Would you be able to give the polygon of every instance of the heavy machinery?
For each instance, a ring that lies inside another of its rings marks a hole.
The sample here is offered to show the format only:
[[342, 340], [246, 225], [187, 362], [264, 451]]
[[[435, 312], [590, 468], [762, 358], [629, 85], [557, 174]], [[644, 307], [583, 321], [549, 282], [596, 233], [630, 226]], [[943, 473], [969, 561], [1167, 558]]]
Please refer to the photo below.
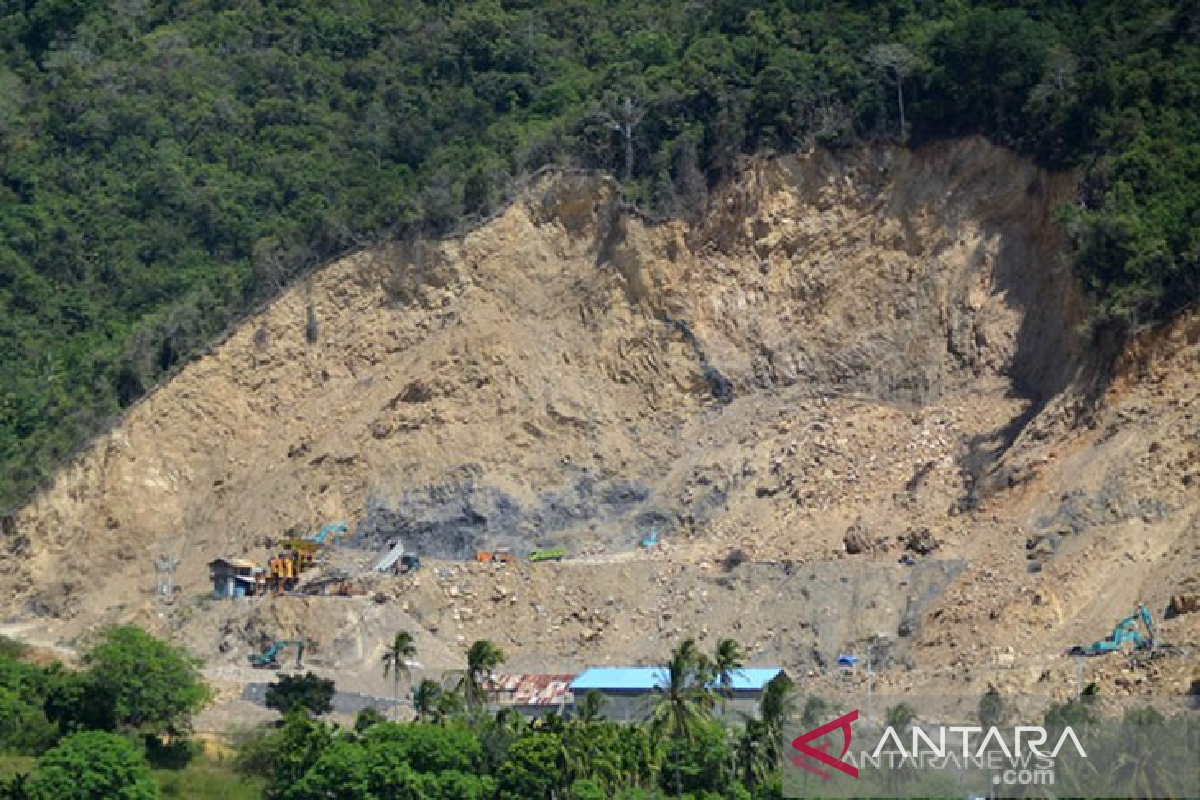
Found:
[[477, 551], [475, 558], [476, 561], [482, 563], [490, 563], [494, 562], [505, 563], [512, 563], [516, 560], [509, 548], [499, 548], [492, 551]]
[[288, 640], [278, 640], [272, 643], [262, 654], [250, 654], [249, 659], [252, 667], [258, 669], [280, 669], [281, 665], [277, 658], [280, 652], [289, 647], [297, 647], [296, 666], [298, 670], [302, 665], [302, 658], [306, 643], [302, 641]]
[[652, 528], [649, 535], [640, 541], [640, 546], [645, 549], [652, 549], [656, 547], [658, 543], [658, 533], [657, 528]]
[[[1153, 653], [1159, 645], [1156, 639], [1156, 630], [1150, 610], [1143, 604], [1139, 604], [1137, 612], [1117, 622], [1112, 634], [1105, 639], [1085, 646], [1076, 646], [1069, 651], [1069, 655], [1078, 656], [1092, 656], [1103, 655], [1124, 649]], [[1139, 621], [1144, 629], [1144, 634], [1137, 630]]]
[[566, 555], [565, 549], [561, 548], [551, 548], [547, 549], [535, 549], [529, 553], [528, 558], [529, 562], [557, 561], [561, 561]]
[[376, 571], [383, 572], [391, 571], [400, 574], [407, 574], [415, 571], [421, 567], [420, 556], [414, 553], [405, 551], [403, 541], [397, 540], [387, 554], [380, 559], [374, 567]]

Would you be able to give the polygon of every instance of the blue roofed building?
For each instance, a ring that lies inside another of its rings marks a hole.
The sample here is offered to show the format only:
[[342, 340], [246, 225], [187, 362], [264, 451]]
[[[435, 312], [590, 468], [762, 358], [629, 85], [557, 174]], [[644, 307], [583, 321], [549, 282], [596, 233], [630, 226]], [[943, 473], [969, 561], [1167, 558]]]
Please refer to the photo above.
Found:
[[[666, 684], [666, 668], [659, 666], [645, 667], [590, 667], [580, 674], [569, 685], [577, 705], [587, 691], [598, 691], [605, 697], [604, 714], [609, 720], [633, 722], [645, 720], [653, 703], [652, 699]], [[725, 714], [735, 715], [739, 713], [757, 715], [759, 702], [766, 684], [785, 671], [778, 667], [747, 667], [732, 673], [731, 695], [727, 701]], [[720, 686], [715, 680], [710, 686], [715, 690]], [[719, 702], [716, 711], [720, 713]]]

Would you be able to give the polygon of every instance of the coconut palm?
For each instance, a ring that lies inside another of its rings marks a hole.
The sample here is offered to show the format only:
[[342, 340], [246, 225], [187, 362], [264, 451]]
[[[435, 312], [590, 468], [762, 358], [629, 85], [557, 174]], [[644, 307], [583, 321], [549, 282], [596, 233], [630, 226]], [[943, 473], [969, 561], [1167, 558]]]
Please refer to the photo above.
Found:
[[[892, 797], [900, 797], [903, 787], [919, 778], [916, 766], [909, 758], [901, 757], [898, 762], [891, 762], [884, 776], [885, 788], [892, 793]], [[886, 724], [895, 730], [901, 741], [908, 740], [907, 732], [916, 715], [915, 711], [904, 702], [898, 705], [888, 708], [886, 714]]]
[[1121, 794], [1133, 797], [1167, 797], [1180, 796], [1183, 783], [1179, 780], [1180, 766], [1191, 763], [1188, 754], [1179, 746], [1183, 738], [1179, 726], [1169, 726], [1159, 712], [1152, 707], [1128, 710], [1118, 730], [1110, 733], [1112, 754], [1108, 761], [1106, 786], [1118, 788]]
[[712, 661], [713, 671], [717, 679], [722, 699], [721, 704], [722, 715], [726, 714], [726, 701], [732, 697], [732, 691], [734, 675], [741, 671], [744, 666], [742, 659], [743, 655], [739, 645], [735, 640], [726, 638], [719, 641]]
[[458, 686], [467, 707], [471, 709], [480, 707], [486, 695], [484, 685], [488, 676], [505, 661], [505, 655], [499, 647], [489, 640], [476, 640], [467, 652], [467, 669]]
[[782, 743], [785, 728], [797, 714], [797, 706], [793, 681], [785, 674], [781, 672], [765, 686], [760, 703], [760, 720], [764, 728], [771, 768], [776, 768], [783, 762]]
[[576, 709], [576, 720], [582, 724], [588, 725], [604, 721], [603, 707], [606, 701], [604, 695], [596, 690], [588, 690], [581, 699]]
[[399, 689], [401, 677], [407, 679], [411, 678], [410, 664], [415, 657], [417, 652], [415, 642], [411, 634], [406, 631], [401, 631], [396, 634], [391, 645], [382, 656], [383, 674], [385, 679], [391, 676], [393, 680], [395, 706], [397, 719], [399, 718]]
[[[711, 662], [699, 651], [694, 640], [689, 639], [681, 643], [663, 669], [653, 702], [650, 718], [652, 735], [659, 740], [664, 734], [678, 743], [684, 741], [691, 742], [697, 725], [710, 718], [715, 702], [708, 687], [712, 674]], [[677, 796], [682, 796], [682, 790], [677, 747], [675, 751], [675, 779]]]
[[[735, 773], [750, 790], [767, 781], [774, 767], [771, 736], [765, 723], [761, 720], [747, 718], [735, 748], [735, 762], [737, 766]], [[774, 749], [778, 750], [777, 744]]]

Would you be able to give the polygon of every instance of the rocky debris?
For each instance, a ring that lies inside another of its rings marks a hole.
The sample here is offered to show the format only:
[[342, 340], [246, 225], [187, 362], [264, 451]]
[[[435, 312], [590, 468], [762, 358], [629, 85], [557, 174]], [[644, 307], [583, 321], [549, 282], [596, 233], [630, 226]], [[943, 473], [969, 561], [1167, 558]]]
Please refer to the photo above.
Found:
[[1191, 593], [1187, 594], [1179, 594], [1172, 596], [1168, 608], [1168, 612], [1170, 616], [1176, 616], [1194, 613], [1200, 611], [1200, 593]]
[[847, 554], [854, 555], [868, 552], [873, 549], [873, 544], [864, 528], [860, 517], [848, 530], [843, 540], [844, 547]]
[[900, 542], [905, 549], [913, 553], [924, 556], [932, 554], [941, 546], [941, 542], [936, 539], [930, 529], [926, 528], [908, 529], [900, 538]]

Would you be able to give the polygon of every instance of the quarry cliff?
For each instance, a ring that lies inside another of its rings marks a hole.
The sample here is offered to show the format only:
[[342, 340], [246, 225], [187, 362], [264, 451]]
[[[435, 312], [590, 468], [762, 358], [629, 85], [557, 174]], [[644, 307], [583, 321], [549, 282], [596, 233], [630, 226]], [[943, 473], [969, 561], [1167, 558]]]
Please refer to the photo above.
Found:
[[[755, 663], [782, 663], [817, 680], [832, 658], [882, 634], [896, 638], [893, 681], [902, 688], [996, 684], [1073, 691], [1067, 647], [1101, 638], [1142, 600], [1160, 616], [1173, 595], [1194, 593], [1200, 514], [1200, 317], [1187, 313], [1163, 330], [1145, 332], [1117, 361], [1112, 382], [1095, 382], [1096, 353], [1079, 334], [1087, 308], [1064, 254], [1054, 210], [1074, 198], [1075, 183], [974, 138], [913, 151], [887, 148], [758, 159], [714, 195], [700, 219], [655, 222], [623, 209], [613, 181], [569, 172], [541, 174], [508, 209], [468, 234], [443, 241], [408, 241], [359, 252], [310, 274], [140, 403], [14, 518], [0, 571], [7, 622], [67, 647], [96, 624], [130, 619], [180, 637], [214, 664], [239, 662], [265, 638], [312, 635], [328, 663], [372, 689], [378, 655], [397, 625], [419, 631], [430, 666], [453, 667], [473, 638], [494, 638], [520, 667], [562, 671], [589, 663], [654, 662], [683, 636], [739, 638]], [[236, 555], [261, 560], [288, 530], [314, 531], [333, 519], [350, 523], [346, 548], [380, 552], [398, 538], [428, 561], [415, 577], [370, 579], [371, 597], [207, 602], [209, 560]], [[1116, 661], [1094, 667], [1111, 688], [1187, 689], [1183, 661], [1132, 668]], [[496, 567], [467, 563], [477, 548], [565, 547], [566, 562]], [[178, 557], [176, 602], [157, 603], [155, 558]], [[1164, 622], [1162, 634], [1183, 647], [1197, 636], [1194, 615]], [[655, 528], [662, 548], [648, 555], [636, 543]]]

